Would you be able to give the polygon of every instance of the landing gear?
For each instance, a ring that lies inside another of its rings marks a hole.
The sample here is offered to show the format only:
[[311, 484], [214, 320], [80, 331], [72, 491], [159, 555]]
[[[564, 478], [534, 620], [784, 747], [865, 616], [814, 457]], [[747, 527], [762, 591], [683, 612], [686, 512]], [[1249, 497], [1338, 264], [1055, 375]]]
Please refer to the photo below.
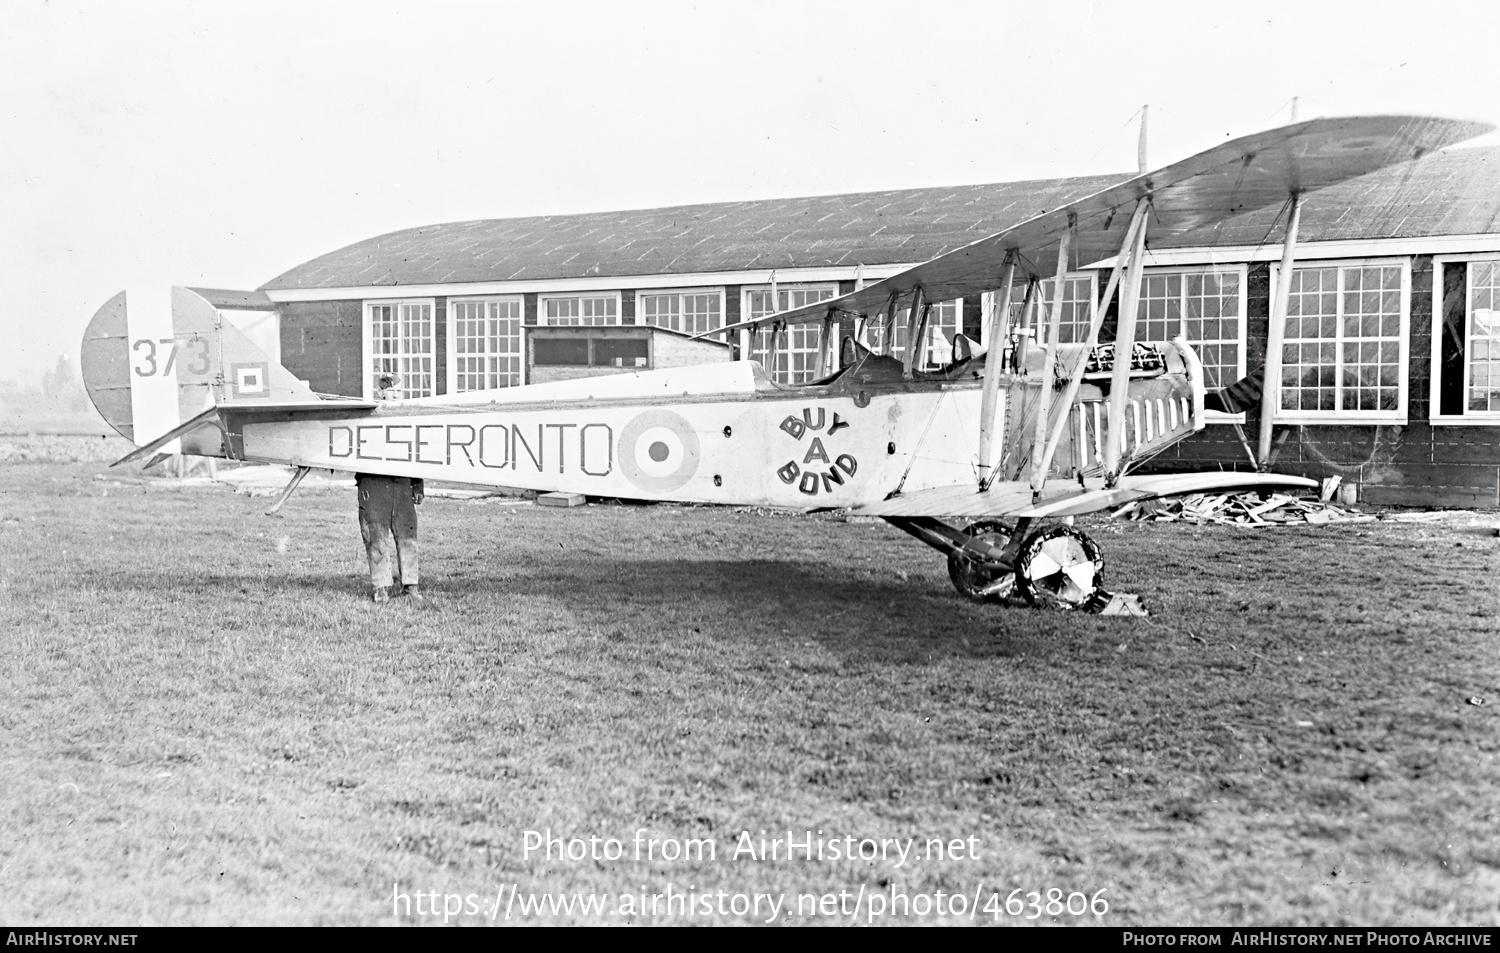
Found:
[[961, 594], [977, 601], [998, 601], [1010, 593], [1014, 585], [1014, 574], [994, 558], [1003, 552], [1011, 540], [1015, 527], [1004, 522], [986, 520], [974, 523], [963, 531], [969, 539], [960, 547], [950, 551], [948, 557], [948, 570], [952, 583]]
[[1059, 609], [1093, 608], [1100, 597], [1104, 561], [1096, 543], [1081, 531], [1071, 526], [1061, 525], [1037, 531], [1023, 544], [1016, 562], [1016, 586], [1031, 605]]
[[1104, 561], [1095, 542], [1073, 526], [1059, 525], [1029, 533], [1033, 518], [1019, 517], [1015, 524], [986, 519], [961, 529], [931, 517], [884, 517], [889, 523], [947, 555], [950, 579], [957, 590], [969, 599], [998, 602], [1017, 590], [1031, 605], [1048, 608], [1100, 611], [1111, 598], [1101, 588]]

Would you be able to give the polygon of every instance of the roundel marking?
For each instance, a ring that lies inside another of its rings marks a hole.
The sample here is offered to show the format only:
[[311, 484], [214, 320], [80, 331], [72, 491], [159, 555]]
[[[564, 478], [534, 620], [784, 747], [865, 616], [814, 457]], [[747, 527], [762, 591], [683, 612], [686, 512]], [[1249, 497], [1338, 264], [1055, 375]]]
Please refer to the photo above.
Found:
[[619, 464], [627, 479], [639, 489], [656, 493], [668, 493], [681, 487], [696, 474], [700, 458], [700, 448], [697, 434], [683, 417], [670, 411], [654, 410], [640, 413], [623, 428], [619, 442]]

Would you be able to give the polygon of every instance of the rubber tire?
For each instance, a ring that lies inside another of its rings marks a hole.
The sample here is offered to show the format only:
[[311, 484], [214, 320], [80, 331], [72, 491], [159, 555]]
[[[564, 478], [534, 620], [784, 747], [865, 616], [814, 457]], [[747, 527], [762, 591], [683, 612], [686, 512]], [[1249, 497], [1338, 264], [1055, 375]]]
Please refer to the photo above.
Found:
[[[948, 558], [948, 569], [950, 580], [959, 593], [972, 600], [983, 602], [999, 602], [1005, 595], [980, 596], [980, 590], [999, 577], [1002, 573], [989, 573], [976, 566], [973, 562], [958, 552], [952, 552]], [[964, 530], [969, 539], [985, 536], [991, 537], [995, 545], [1003, 546], [1009, 542], [1014, 527], [1001, 521], [984, 520], [970, 525]]]
[[[1028, 602], [1034, 606], [1062, 610], [1091, 609], [1102, 590], [1104, 560], [1097, 544], [1082, 531], [1072, 526], [1059, 525], [1034, 532], [1021, 547], [1016, 566], [1017, 588]], [[1092, 585], [1086, 589], [1080, 588], [1074, 580], [1057, 571], [1047, 580], [1034, 580], [1030, 571], [1034, 560], [1041, 555], [1048, 544], [1063, 538], [1076, 542], [1075, 554], [1081, 556], [1081, 561], [1091, 561], [1093, 565]]]

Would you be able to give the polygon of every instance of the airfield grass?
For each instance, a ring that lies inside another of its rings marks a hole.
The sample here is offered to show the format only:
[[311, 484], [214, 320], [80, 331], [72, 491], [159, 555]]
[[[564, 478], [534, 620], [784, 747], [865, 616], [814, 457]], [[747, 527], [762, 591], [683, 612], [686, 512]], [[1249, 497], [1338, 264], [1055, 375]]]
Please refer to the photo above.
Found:
[[[1105, 618], [971, 604], [953, 593], [938, 555], [883, 524], [702, 507], [600, 505], [568, 510], [432, 499], [421, 508], [426, 605], [369, 603], [350, 493], [299, 493], [274, 520], [265, 505], [216, 487], [170, 490], [101, 480], [95, 464], [0, 465], [0, 922], [12, 924], [358, 924], [443, 922], [392, 909], [396, 891], [474, 894], [491, 906], [496, 891], [629, 893], [677, 891], [806, 894], [870, 891], [997, 893], [1105, 890], [1106, 916], [999, 916], [998, 923], [1494, 925], [1500, 917], [1500, 669], [1495, 540], [1489, 519], [1268, 529], [1084, 521], [1105, 549], [1110, 587], [1143, 594], [1152, 619]], [[879, 862], [733, 858], [738, 833], [792, 830], [838, 837], [978, 839], [978, 857]], [[621, 861], [550, 861], [523, 851], [526, 830], [621, 839]], [[635, 831], [657, 839], [713, 838], [717, 860], [634, 859]], [[602, 922], [765, 921], [757, 915], [619, 916]], [[600, 922], [593, 915], [513, 915], [510, 922]], [[783, 922], [847, 923], [838, 917], [783, 911]]]

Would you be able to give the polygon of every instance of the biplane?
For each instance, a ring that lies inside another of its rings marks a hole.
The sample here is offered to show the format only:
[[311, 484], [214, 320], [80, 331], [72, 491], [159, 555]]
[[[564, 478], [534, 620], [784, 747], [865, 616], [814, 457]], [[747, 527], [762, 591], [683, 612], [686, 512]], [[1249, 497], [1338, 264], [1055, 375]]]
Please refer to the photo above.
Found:
[[[972, 599], [998, 600], [1014, 592], [1036, 606], [1098, 609], [1105, 602], [1100, 548], [1068, 518], [1155, 496], [1207, 490], [1311, 486], [1313, 481], [1263, 471], [1140, 475], [1141, 463], [1205, 427], [1206, 378], [1195, 352], [1183, 339], [1151, 345], [1135, 341], [1136, 312], [1147, 244], [1278, 203], [1289, 209], [1284, 265], [1291, 261], [1302, 195], [1489, 131], [1487, 125], [1423, 117], [1364, 117], [1307, 121], [1238, 139], [1079, 199], [851, 293], [714, 331], [822, 329], [821, 377], [803, 384], [778, 384], [759, 363], [745, 360], [406, 400], [368, 401], [318, 394], [255, 347], [204, 298], [182, 287], [157, 300], [121, 292], [98, 310], [86, 332], [80, 358], [90, 396], [108, 423], [139, 446], [121, 464], [161, 453], [185, 453], [297, 467], [286, 495], [310, 468], [644, 500], [850, 511], [880, 518], [945, 554], [955, 588]], [[984, 348], [956, 334], [949, 362], [933, 367], [920, 360], [934, 302], [987, 292], [991, 294]], [[1080, 339], [1059, 339], [1064, 277], [1075, 263], [1111, 260], [1111, 275]], [[1265, 388], [1274, 401], [1279, 353], [1274, 319]], [[1099, 341], [1107, 309], [1118, 291], [1114, 341]], [[1275, 319], [1287, 313], [1284, 294], [1272, 307]]]

